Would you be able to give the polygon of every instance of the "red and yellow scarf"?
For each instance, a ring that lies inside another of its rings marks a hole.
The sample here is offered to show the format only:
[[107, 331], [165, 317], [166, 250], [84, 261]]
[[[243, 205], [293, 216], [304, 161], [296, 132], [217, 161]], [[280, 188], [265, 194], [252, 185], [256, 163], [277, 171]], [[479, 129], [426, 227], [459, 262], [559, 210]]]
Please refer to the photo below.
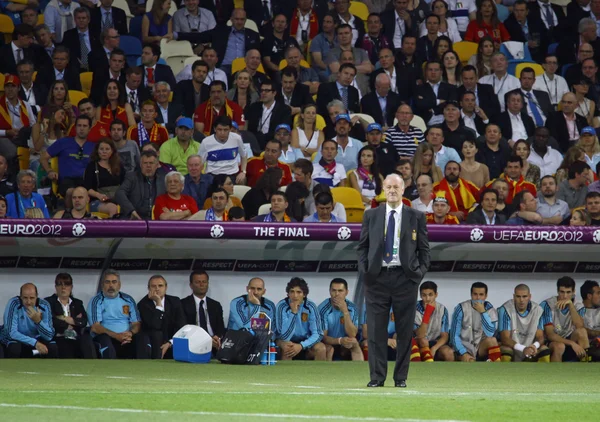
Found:
[[113, 117], [113, 112], [111, 108], [110, 104], [105, 107], [101, 109], [100, 121], [104, 123], [110, 124], [114, 120], [120, 120], [128, 126], [128, 120], [125, 108], [118, 105], [116, 111], [115, 117]]
[[459, 209], [457, 199], [453, 189], [452, 188], [445, 178], [444, 178], [434, 186], [433, 191], [434, 193], [443, 192], [445, 197], [449, 203], [451, 212], [455, 212], [469, 210], [477, 200], [474, 193], [478, 191], [477, 187], [470, 182], [459, 178], [458, 180], [460, 196], [464, 209]]
[[[210, 99], [208, 99], [204, 114], [204, 128], [203, 132], [205, 136], [210, 136], [212, 132], [212, 128], [215, 115], [216, 114], [214, 110]], [[229, 100], [226, 100], [225, 105], [225, 110], [226, 116], [233, 120], [233, 111], [229, 104]]]
[[[445, 220], [441, 224], [445, 225], [449, 225], [460, 224], [458, 218], [452, 215], [447, 215], [445, 216]], [[427, 213], [426, 216], [426, 223], [429, 224], [440, 224], [435, 222], [435, 215], [432, 213]]]
[[[311, 8], [309, 19], [309, 28], [308, 39], [305, 45], [305, 51], [308, 44], [308, 41], [312, 40], [319, 32], [319, 25], [316, 12]], [[296, 13], [294, 13], [290, 24], [290, 36], [295, 39], [299, 29], [301, 30], [299, 22], [301, 13], [299, 9], [296, 9]], [[306, 55], [306, 51], [302, 52]]]
[[503, 174], [504, 180], [508, 183], [509, 187], [509, 192], [505, 200], [505, 204], [511, 204], [516, 194], [522, 191], [526, 190], [530, 192], [534, 197], [537, 197], [537, 191], [536, 187], [532, 183], [525, 181], [522, 175], [516, 181]]
[[[12, 128], [12, 119], [11, 119], [7, 104], [6, 96], [3, 95], [0, 99], [0, 129], [8, 130]], [[20, 114], [21, 123], [23, 124], [23, 127], [30, 127], [30, 120], [25, 103], [21, 100], [19, 100]]]

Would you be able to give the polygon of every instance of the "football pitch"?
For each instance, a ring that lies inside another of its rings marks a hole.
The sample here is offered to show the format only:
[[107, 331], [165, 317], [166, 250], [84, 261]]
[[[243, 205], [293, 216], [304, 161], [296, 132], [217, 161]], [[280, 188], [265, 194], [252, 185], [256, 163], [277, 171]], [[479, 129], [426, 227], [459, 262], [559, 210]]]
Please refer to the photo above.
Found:
[[600, 413], [600, 365], [575, 363], [557, 364], [443, 363], [412, 363], [407, 389], [394, 388], [391, 377], [384, 388], [367, 389], [368, 369], [366, 362], [278, 362], [276, 366], [229, 366], [214, 362], [194, 365], [169, 361], [123, 361], [9, 360], [0, 360], [0, 421], [175, 421], [194, 420], [217, 421], [275, 421], [302, 420], [325, 421], [513, 421], [597, 421]]

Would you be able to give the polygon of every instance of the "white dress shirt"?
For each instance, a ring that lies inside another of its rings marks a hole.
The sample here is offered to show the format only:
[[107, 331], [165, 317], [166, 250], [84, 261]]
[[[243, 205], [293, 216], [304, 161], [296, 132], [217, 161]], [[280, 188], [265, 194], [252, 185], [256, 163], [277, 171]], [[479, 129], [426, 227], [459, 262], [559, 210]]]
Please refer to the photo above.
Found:
[[62, 70], [64, 71], [59, 71], [55, 68], [54, 67], [55, 75], [55, 80], [63, 80], [64, 78], [66, 69]]
[[386, 70], [385, 73], [390, 77], [391, 81], [391, 91], [395, 92], [393, 93], [398, 93], [398, 91], [396, 83], [396, 72], [395, 67], [393, 67], [393, 71], [391, 73]]
[[395, 28], [393, 40], [393, 44], [396, 49], [400, 49], [402, 46], [402, 37], [406, 32], [406, 28], [404, 20], [399, 16], [397, 11], [394, 12], [395, 18]]
[[[391, 211], [394, 210], [395, 212], [394, 219], [395, 217], [395, 229], [393, 247], [393, 251], [392, 260], [387, 264], [384, 260], [382, 263], [382, 267], [395, 266], [400, 266], [400, 249], [399, 251], [400, 243], [400, 234], [402, 215], [402, 210], [403, 204], [400, 200], [400, 205], [396, 208], [391, 208], [386, 202], [386, 209], [385, 230], [387, 230], [388, 225]], [[384, 235], [390, 235], [388, 232]]]
[[196, 307], [196, 323], [199, 327], [200, 325], [199, 313], [200, 307], [200, 301], [202, 300], [204, 301], [203, 305], [203, 309], [206, 317], [207, 327], [207, 331], [210, 336], [214, 336], [214, 333], [211, 326], [207, 308], [207, 296], [203, 299], [198, 298], [197, 296], [193, 295]]
[[17, 46], [16, 46], [14, 42], [11, 42], [11, 45], [14, 58], [16, 64], [17, 63], [18, 64], [20, 60], [19, 59], [18, 54], [18, 50], [20, 50], [21, 56], [21, 60], [24, 59], [24, 49]]
[[33, 84], [32, 84], [30, 89], [26, 89], [22, 84], [21, 87], [23, 89], [24, 95], [24, 101], [31, 106], [37, 106], [36, 99], [33, 89]]
[[515, 89], [520, 89], [521, 87], [520, 81], [515, 76], [509, 75], [507, 72], [502, 78], [498, 78], [495, 74], [487, 75], [480, 78], [479, 83], [490, 85], [492, 85], [494, 92], [498, 97], [499, 102], [501, 107], [501, 111], [505, 111], [505, 105], [504, 96], [506, 93]]
[[433, 207], [432, 209], [433, 204], [433, 200], [430, 200], [429, 204], [425, 205], [421, 200], [422, 199], [418, 198], [412, 201], [412, 208], [419, 211], [426, 213], [433, 213]]
[[552, 104], [557, 105], [561, 99], [564, 94], [570, 92], [568, 85], [566, 81], [563, 77], [558, 75], [554, 75], [552, 79], [545, 73], [537, 77], [533, 86], [533, 90], [540, 90], [548, 93]]
[[263, 103], [262, 109], [262, 113], [261, 120], [259, 126], [259, 131], [264, 134], [267, 134], [269, 131], [271, 118], [276, 102], [274, 101], [271, 105], [270, 107], [266, 107]]
[[529, 156], [526, 160], [530, 163], [536, 165], [540, 168], [540, 177], [543, 177], [547, 175], [554, 175], [562, 162], [563, 158], [561, 154], [556, 150], [550, 147], [547, 147], [547, 153], [542, 157], [532, 148]]
[[[298, 10], [299, 15], [299, 19], [298, 28], [296, 34], [296, 40], [299, 45], [301, 45], [305, 42], [302, 39], [302, 32], [306, 30], [307, 36], [307, 40], [311, 40], [310, 33], [310, 18], [311, 10], [306, 15], [302, 15]], [[293, 11], [296, 13], [297, 9]]]
[[511, 120], [512, 134], [512, 140], [516, 141], [520, 139], [528, 139], [528, 136], [520, 114], [513, 114], [509, 111], [510, 122]]

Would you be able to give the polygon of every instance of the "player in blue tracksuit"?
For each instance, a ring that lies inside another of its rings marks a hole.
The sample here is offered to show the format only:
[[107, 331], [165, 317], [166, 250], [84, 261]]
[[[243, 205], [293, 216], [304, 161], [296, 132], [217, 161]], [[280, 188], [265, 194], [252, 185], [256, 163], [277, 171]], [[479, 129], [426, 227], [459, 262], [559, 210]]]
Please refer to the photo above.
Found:
[[55, 333], [52, 322], [52, 313], [50, 305], [47, 301], [38, 298], [37, 288], [34, 284], [28, 283], [21, 286], [20, 295], [9, 300], [4, 313], [4, 325], [0, 333], [0, 342], [6, 346], [6, 358], [31, 357], [38, 354], [43, 357], [58, 358], [58, 347], [52, 340]]
[[277, 304], [275, 316], [277, 341], [281, 354], [281, 360], [291, 360], [301, 352], [306, 351], [305, 355], [306, 359], [326, 360], [326, 346], [320, 341], [323, 337], [323, 330], [317, 307], [314, 302], [307, 299], [309, 291], [306, 281], [301, 278], [293, 277], [285, 288], [288, 296]]
[[229, 330], [251, 329], [251, 318], [261, 318], [263, 313], [271, 319], [271, 331], [275, 325], [275, 303], [264, 297], [266, 292], [264, 280], [260, 278], [256, 277], [250, 280], [246, 289], [248, 293], [231, 300], [230, 307], [228, 325]]

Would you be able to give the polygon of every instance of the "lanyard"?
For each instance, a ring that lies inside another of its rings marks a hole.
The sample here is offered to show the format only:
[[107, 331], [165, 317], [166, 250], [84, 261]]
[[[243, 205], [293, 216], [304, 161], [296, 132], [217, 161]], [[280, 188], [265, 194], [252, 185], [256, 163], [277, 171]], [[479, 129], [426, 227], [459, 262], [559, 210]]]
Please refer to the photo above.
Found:
[[273, 104], [270, 111], [266, 114], [268, 115], [262, 117], [261, 120], [260, 124], [257, 130], [258, 132], [262, 132], [262, 130], [264, 127], [266, 123], [270, 118], [273, 112], [275, 105], [275, 103], [273, 103]]
[[197, 20], [196, 28], [194, 30], [192, 27], [190, 16], [192, 15], [188, 15], [186, 16], [188, 23], [188, 25], [190, 29], [190, 32], [195, 32], [193, 31], [200, 32], [201, 20], [200, 10], [199, 12], [198, 10], [198, 16], [193, 18], [196, 18]]
[[496, 95], [498, 95], [502, 90], [504, 84], [508, 76], [508, 74], [507, 74], [502, 78], [502, 82], [497, 92], [495, 86], [496, 75], [493, 75], [492, 83], [493, 81], [493, 88]]
[[[553, 104], [557, 104], [558, 103], [557, 90], [557, 81], [555, 76], [554, 82], [555, 90], [554, 96], [555, 97], [551, 98]], [[547, 82], [545, 74], [544, 73], [543, 78], [544, 82], [548, 91], [549, 95], [552, 95], [550, 91], [550, 89]], [[550, 80], [550, 83], [552, 83], [552, 80]]]

